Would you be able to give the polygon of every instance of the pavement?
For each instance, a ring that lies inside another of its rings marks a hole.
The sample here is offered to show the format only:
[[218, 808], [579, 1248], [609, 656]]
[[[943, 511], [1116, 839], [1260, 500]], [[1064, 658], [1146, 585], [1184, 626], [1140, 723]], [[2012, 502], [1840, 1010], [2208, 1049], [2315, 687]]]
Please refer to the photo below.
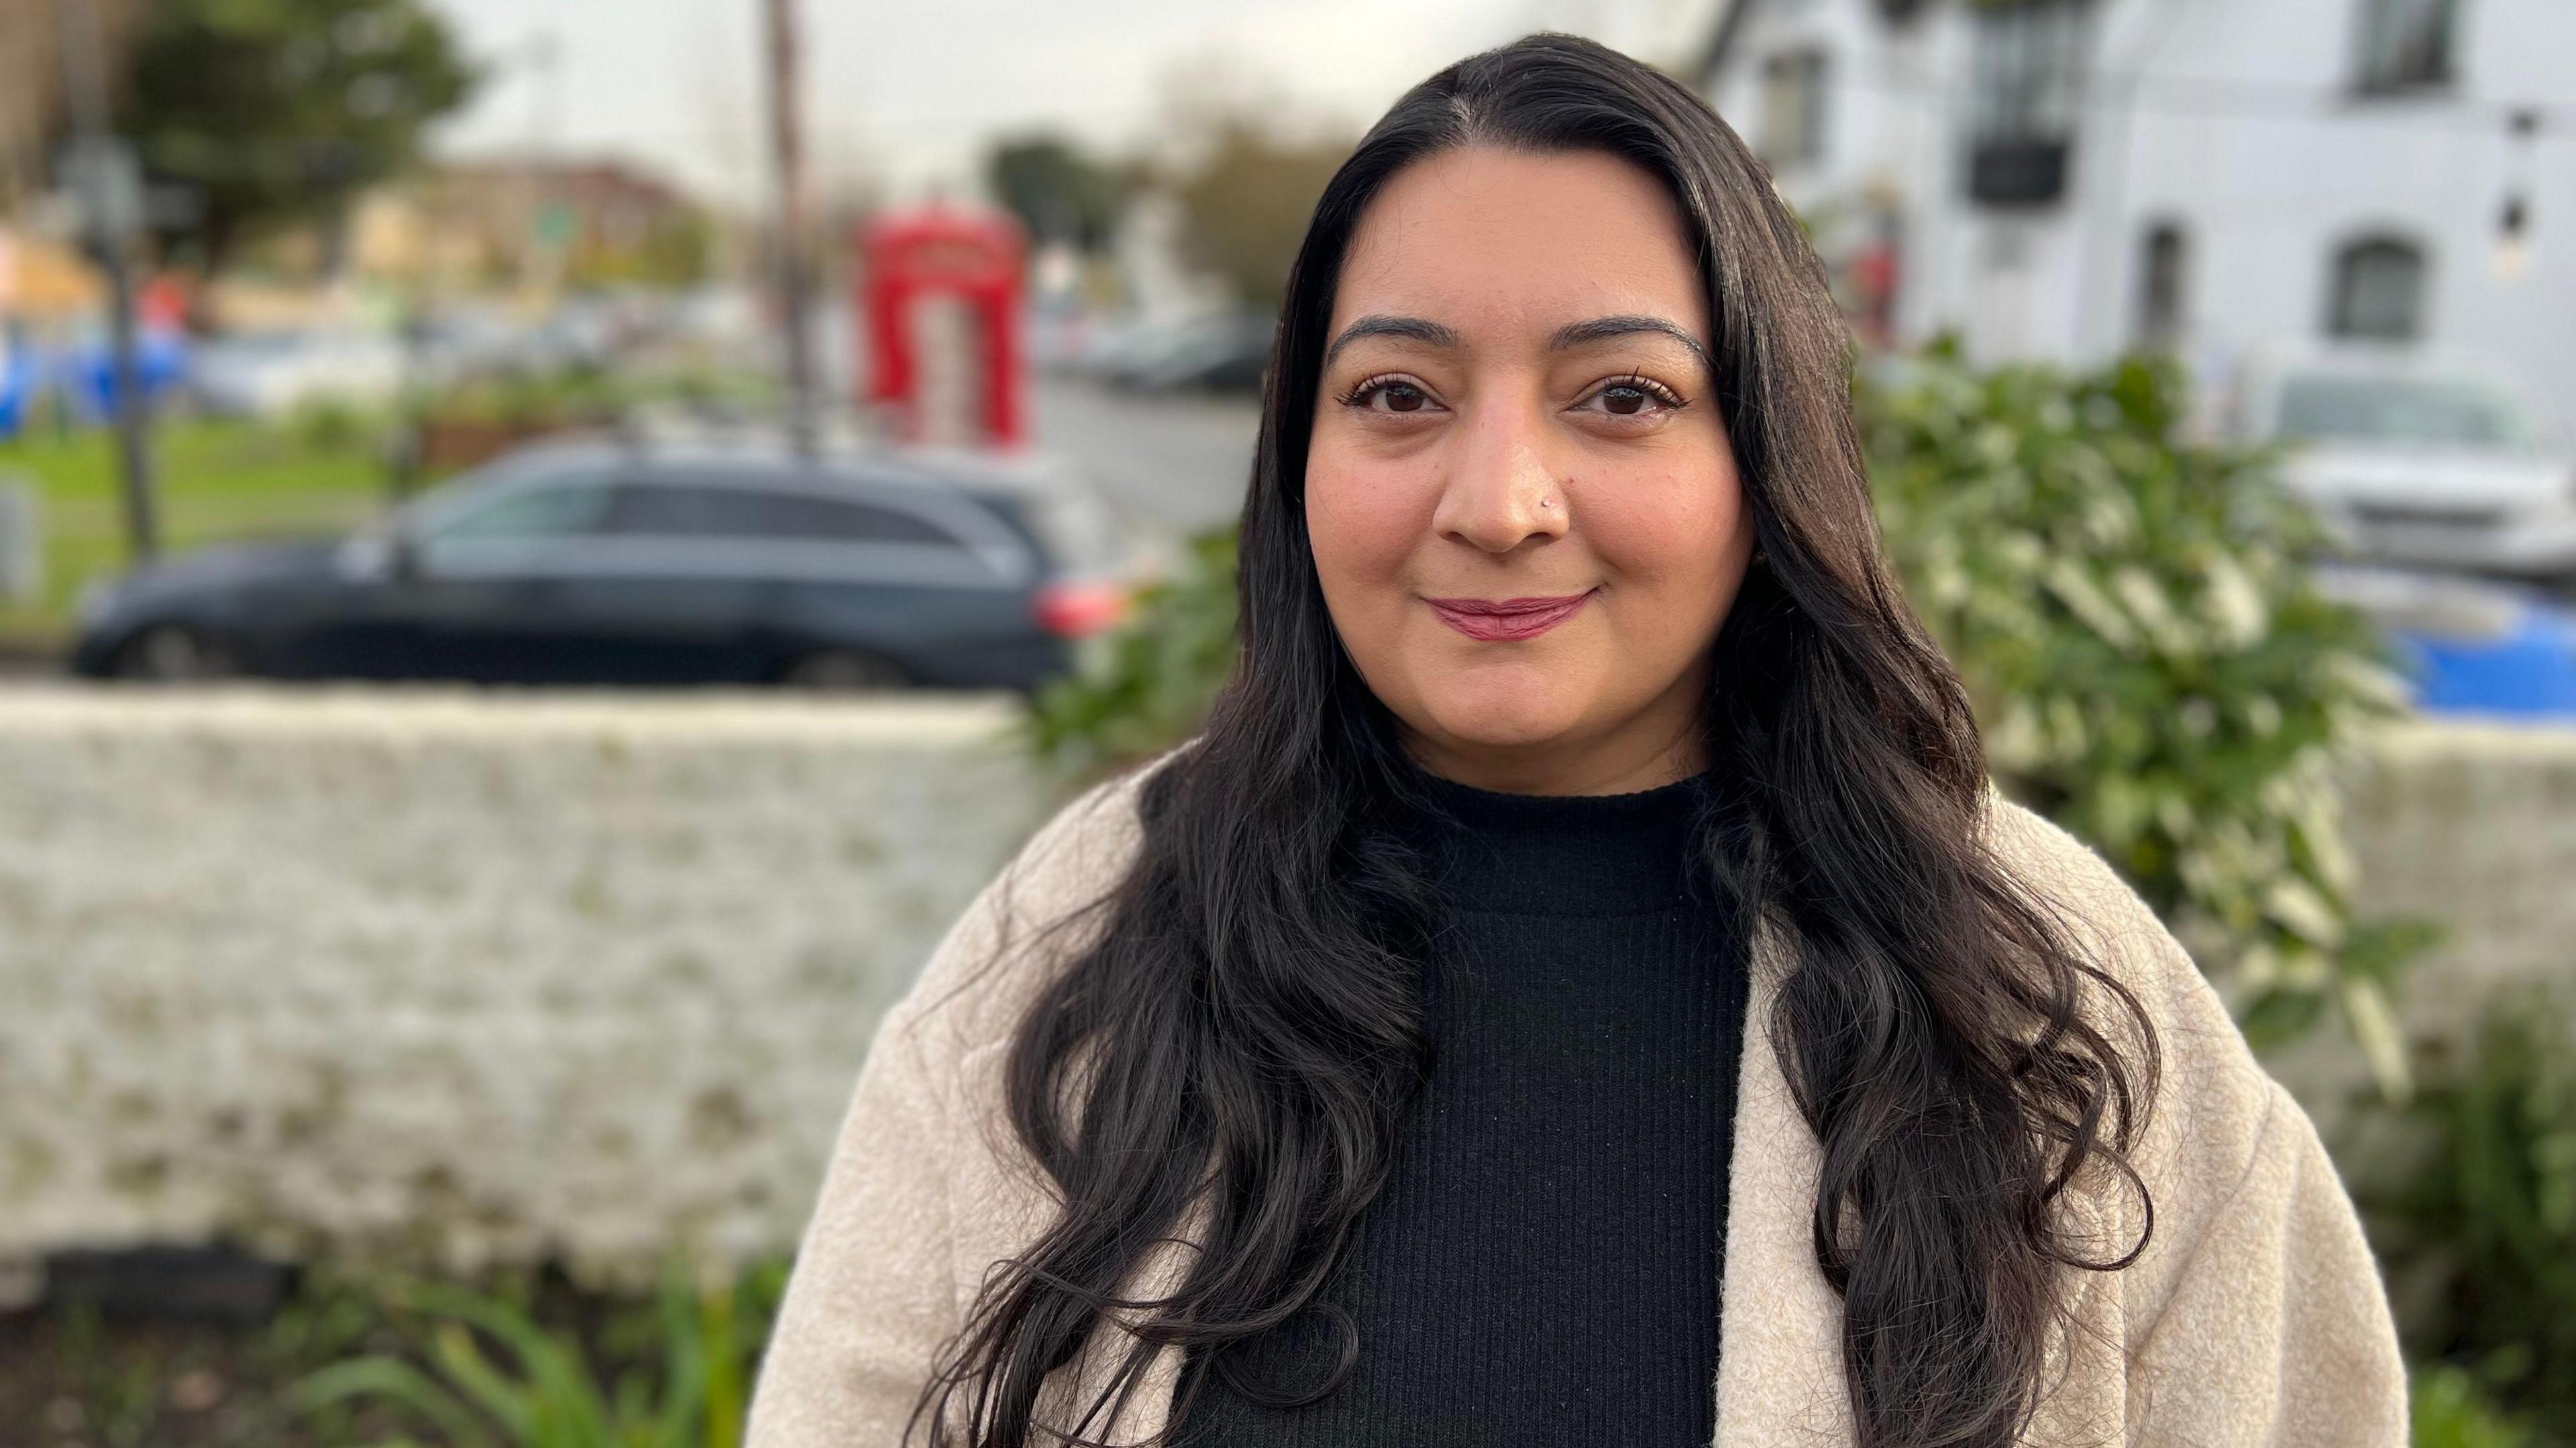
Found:
[[1240, 516], [1259, 419], [1259, 405], [1249, 398], [1119, 392], [1079, 378], [1041, 376], [1035, 387], [1035, 445], [1069, 459], [1089, 478], [1121, 525], [1151, 542], [1167, 543]]

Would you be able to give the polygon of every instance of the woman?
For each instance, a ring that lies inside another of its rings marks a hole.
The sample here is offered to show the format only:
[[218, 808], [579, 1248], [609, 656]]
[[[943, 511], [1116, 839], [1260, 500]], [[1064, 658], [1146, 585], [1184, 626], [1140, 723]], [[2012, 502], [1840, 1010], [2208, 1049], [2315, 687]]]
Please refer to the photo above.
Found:
[[1990, 791], [1960, 684], [1906, 608], [1878, 550], [1850, 410], [1844, 330], [1804, 237], [1738, 139], [1685, 87], [1588, 42], [1542, 36], [1451, 66], [1397, 102], [1327, 187], [1290, 278], [1242, 525], [1241, 661], [1200, 736], [1070, 805], [975, 904], [883, 1027], [862, 1076], [768, 1354], [750, 1427], [753, 1448], [925, 1443], [1496, 1444], [2400, 1444], [2403, 1381], [2384, 1299], [2350, 1207], [2301, 1110], [2268, 1079], [2173, 938], [2094, 855]]

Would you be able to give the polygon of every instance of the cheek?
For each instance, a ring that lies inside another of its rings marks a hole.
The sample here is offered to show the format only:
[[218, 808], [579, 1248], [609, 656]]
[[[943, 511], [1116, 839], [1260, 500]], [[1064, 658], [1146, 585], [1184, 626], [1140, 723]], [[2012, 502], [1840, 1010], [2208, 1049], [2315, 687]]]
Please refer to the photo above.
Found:
[[1631, 482], [1624, 486], [1595, 490], [1578, 501], [1579, 517], [1606, 569], [1625, 586], [1633, 606], [1628, 623], [1689, 641], [1709, 636], [1740, 584], [1751, 549], [1751, 526], [1743, 494], [1731, 465]]
[[1409, 485], [1403, 478], [1335, 461], [1320, 451], [1309, 462], [1304, 511], [1318, 575], [1338, 619], [1347, 610], [1362, 614], [1399, 604], [1407, 567], [1438, 500], [1429, 490]]

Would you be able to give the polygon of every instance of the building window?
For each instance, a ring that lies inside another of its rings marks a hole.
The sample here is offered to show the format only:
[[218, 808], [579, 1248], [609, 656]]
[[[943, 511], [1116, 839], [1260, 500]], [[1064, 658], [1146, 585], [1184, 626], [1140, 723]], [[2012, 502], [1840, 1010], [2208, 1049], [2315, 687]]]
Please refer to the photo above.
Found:
[[2041, 205], [2056, 201], [2065, 193], [2069, 158], [2081, 103], [2087, 7], [2079, 0], [2022, 0], [2018, 3], [1981, 7], [1975, 21], [1969, 118], [1971, 150], [1969, 177], [1972, 198], [1991, 205]]
[[1759, 115], [1759, 152], [1766, 163], [1775, 169], [1821, 162], [1824, 154], [1826, 56], [1816, 49], [1771, 55], [1763, 63]]
[[2178, 223], [2166, 222], [2150, 227], [2144, 239], [2141, 262], [2141, 279], [2136, 333], [2138, 346], [2147, 350], [2171, 350], [2181, 341], [2186, 321], [2189, 252], [2186, 235]]
[[2334, 337], [2383, 341], [2411, 341], [2423, 332], [2427, 266], [2423, 251], [2412, 242], [2379, 235], [2346, 244], [2335, 256], [2328, 332]]
[[2455, 46], [2459, 12], [2459, 0], [2362, 0], [2358, 87], [2362, 92], [2378, 94], [2440, 88], [2453, 83]]

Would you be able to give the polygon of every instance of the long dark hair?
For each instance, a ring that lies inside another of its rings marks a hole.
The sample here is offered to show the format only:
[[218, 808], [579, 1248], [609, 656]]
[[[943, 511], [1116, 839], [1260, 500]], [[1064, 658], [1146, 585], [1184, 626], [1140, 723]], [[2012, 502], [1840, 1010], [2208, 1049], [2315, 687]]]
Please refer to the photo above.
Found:
[[[1454, 64], [1407, 93], [1363, 139], [1321, 196], [1287, 286], [1241, 529], [1239, 660], [1200, 736], [1141, 784], [1142, 842], [1124, 879], [1094, 907], [1099, 933], [1038, 993], [1004, 1068], [1011, 1126], [1063, 1198], [1053, 1226], [989, 1278], [926, 1388], [913, 1424], [933, 1441], [1015, 1448], [1035, 1432], [1086, 1443], [1126, 1405], [1160, 1349], [1187, 1349], [1174, 1416], [1239, 1344], [1310, 1305], [1389, 1171], [1400, 1114], [1427, 1069], [1416, 966], [1428, 916], [1421, 868], [1378, 825], [1411, 801], [1394, 723], [1341, 650], [1316, 577], [1302, 511], [1307, 444], [1340, 262], [1361, 214], [1387, 178], [1424, 157], [1462, 145], [1609, 152], [1660, 178], [1680, 205], [1707, 282], [1716, 390], [1762, 552], [1720, 631], [1705, 726], [1718, 802], [1697, 852], [1742, 919], [1766, 921], [1797, 960], [1768, 1022], [1788, 1083], [1823, 1149], [1812, 1231], [1817, 1264], [1843, 1299], [1847, 1388], [1864, 1448], [2007, 1444], [2033, 1411], [2069, 1268], [2116, 1269], [2136, 1256], [2090, 1257], [2057, 1208], [2087, 1168], [2139, 1182], [2124, 1157], [2153, 1087], [2155, 1044], [2134, 999], [2072, 949], [2068, 929], [1987, 852], [1982, 747], [1957, 676], [1905, 605], [1879, 550], [1851, 408], [1848, 338], [1814, 254], [1758, 162], [1704, 102], [1670, 77], [1587, 41], [1545, 34]], [[1034, 1423], [1046, 1374], [1071, 1362], [1114, 1313], [1131, 1332], [1101, 1395], [1064, 1422]], [[1127, 1298], [1141, 1262], [1188, 1218], [1205, 1225], [1176, 1289], [1145, 1302]]]

